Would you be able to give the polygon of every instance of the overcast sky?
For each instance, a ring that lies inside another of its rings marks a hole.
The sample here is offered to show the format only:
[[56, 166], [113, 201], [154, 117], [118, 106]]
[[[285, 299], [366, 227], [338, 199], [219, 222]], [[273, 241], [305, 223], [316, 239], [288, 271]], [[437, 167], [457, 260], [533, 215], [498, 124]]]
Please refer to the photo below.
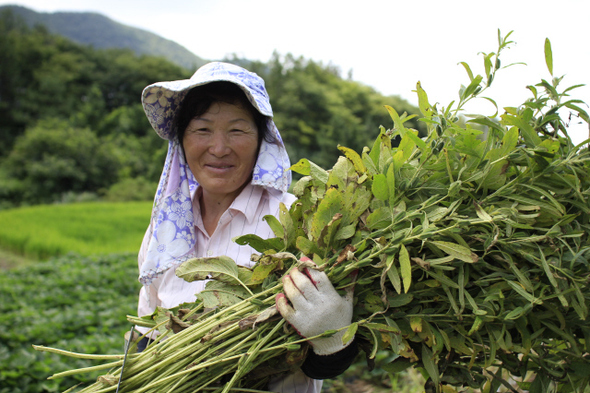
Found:
[[[467, 74], [459, 62], [464, 61], [470, 64], [474, 73], [483, 73], [483, 61], [480, 52], [495, 52], [497, 48], [497, 30], [504, 35], [514, 29], [511, 39], [516, 43], [501, 56], [503, 65], [516, 62], [527, 63], [501, 70], [487, 95], [496, 100], [499, 106], [517, 106], [530, 96], [526, 86], [550, 78], [544, 59], [543, 45], [546, 37], [552, 42], [555, 76], [564, 76], [562, 87], [581, 83], [588, 86], [572, 91], [572, 96], [590, 104], [590, 46], [588, 42], [590, 35], [590, 0], [500, 0], [490, 1], [468, 0], [370, 0], [358, 1], [336, 0], [192, 0], [24, 0], [6, 1], [0, 0], [0, 4], [19, 4], [40, 12], [71, 11], [92, 11], [101, 13], [118, 22], [147, 30], [177, 42], [204, 59], [217, 60], [234, 53], [247, 59], [269, 61], [274, 50], [283, 55], [288, 53], [339, 67], [344, 78], [350, 73], [354, 80], [373, 87], [383, 94], [400, 96], [417, 105], [415, 86], [419, 80], [432, 102], [444, 107], [457, 98], [460, 85], [468, 82]], [[467, 109], [491, 115], [494, 111], [483, 101]], [[575, 129], [573, 137], [577, 142], [586, 138], [588, 129]]]

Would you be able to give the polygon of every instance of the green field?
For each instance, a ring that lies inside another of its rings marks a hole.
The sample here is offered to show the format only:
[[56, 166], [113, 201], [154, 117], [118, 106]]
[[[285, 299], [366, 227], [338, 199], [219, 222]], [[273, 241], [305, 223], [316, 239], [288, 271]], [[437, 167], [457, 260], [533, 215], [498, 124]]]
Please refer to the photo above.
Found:
[[90, 382], [98, 376], [98, 372], [54, 380], [46, 380], [52, 374], [74, 368], [87, 367], [97, 363], [34, 351], [32, 345], [43, 345], [85, 353], [121, 353], [123, 346], [123, 335], [130, 327], [125, 315], [135, 313], [140, 284], [137, 280], [137, 252], [149, 221], [151, 202], [130, 203], [87, 203], [56, 205], [44, 205], [0, 211], [0, 316], [0, 393], [62, 391], [80, 382]]
[[152, 202], [131, 202], [119, 203], [94, 202], [86, 203], [55, 205], [41, 205], [0, 211], [0, 248], [29, 259], [40, 260], [69, 253], [73, 253], [85, 256], [100, 254], [100, 255], [123, 252], [137, 252], [150, 219]]

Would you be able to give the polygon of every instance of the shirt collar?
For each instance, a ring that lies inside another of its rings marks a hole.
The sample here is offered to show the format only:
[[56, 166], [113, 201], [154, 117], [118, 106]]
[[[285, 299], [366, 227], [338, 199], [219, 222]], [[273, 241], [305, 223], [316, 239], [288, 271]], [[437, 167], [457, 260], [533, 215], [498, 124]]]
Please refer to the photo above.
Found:
[[[257, 211], [264, 196], [266, 190], [262, 187], [248, 183], [241, 192], [234, 200], [227, 210], [228, 213], [232, 216], [239, 212], [245, 216], [249, 224], [252, 224], [256, 216]], [[193, 210], [195, 218], [195, 223], [202, 222], [200, 208], [200, 204], [197, 202], [202, 194], [202, 188], [199, 184], [193, 197]]]

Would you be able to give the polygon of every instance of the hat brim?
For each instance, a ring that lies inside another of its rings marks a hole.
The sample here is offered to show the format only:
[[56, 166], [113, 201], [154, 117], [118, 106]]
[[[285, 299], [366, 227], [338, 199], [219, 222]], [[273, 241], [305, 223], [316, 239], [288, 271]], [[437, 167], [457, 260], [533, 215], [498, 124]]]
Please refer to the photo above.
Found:
[[233, 64], [214, 62], [199, 68], [191, 78], [182, 80], [158, 82], [147, 86], [142, 93], [142, 104], [149, 122], [160, 137], [168, 140], [174, 137], [176, 133], [173, 129], [178, 111], [183, 100], [191, 89], [213, 82], [229, 82], [238, 85], [244, 92], [249, 101], [261, 114], [272, 118], [273, 114], [263, 80], [257, 75]]

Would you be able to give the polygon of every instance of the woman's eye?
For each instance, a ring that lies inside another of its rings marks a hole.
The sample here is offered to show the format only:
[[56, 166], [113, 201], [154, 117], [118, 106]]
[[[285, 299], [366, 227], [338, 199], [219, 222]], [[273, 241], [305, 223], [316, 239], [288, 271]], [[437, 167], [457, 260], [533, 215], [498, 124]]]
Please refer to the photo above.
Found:
[[200, 133], [200, 134], [209, 132], [209, 129], [205, 128], [195, 128], [191, 130], [194, 133]]

